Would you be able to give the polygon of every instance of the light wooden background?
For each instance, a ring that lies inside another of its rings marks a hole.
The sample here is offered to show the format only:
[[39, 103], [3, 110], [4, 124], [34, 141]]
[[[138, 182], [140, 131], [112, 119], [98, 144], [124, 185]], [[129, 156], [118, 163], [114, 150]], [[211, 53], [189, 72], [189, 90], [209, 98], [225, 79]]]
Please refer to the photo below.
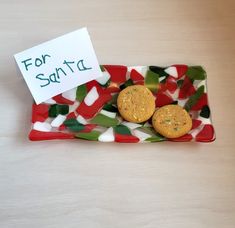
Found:
[[[60, 1], [0, 0], [0, 7], [0, 122], [0, 228], [7, 228], [129, 228], [235, 228], [235, 114], [234, 99], [235, 89], [235, 1], [193, 0], [156, 0], [82, 1], [74, 0]], [[15, 65], [13, 54], [55, 37], [77, 29], [84, 26], [88, 27], [100, 63], [135, 65], [166, 65], [175, 63], [200, 64], [207, 68], [208, 76], [209, 98], [212, 111], [212, 115], [218, 139], [212, 144], [188, 143], [122, 144], [91, 143], [83, 141], [28, 142], [27, 137], [30, 126], [31, 103], [32, 99], [27, 87]]]

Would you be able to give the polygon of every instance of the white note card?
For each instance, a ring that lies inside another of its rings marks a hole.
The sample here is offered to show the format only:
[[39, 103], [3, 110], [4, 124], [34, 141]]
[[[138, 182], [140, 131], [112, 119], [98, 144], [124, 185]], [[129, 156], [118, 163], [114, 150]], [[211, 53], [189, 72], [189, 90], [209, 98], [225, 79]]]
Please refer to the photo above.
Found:
[[102, 76], [102, 72], [100, 69], [99, 65], [90, 37], [86, 28], [83, 28], [64, 35], [36, 46], [14, 55], [15, 59], [24, 78], [35, 100], [36, 104], [43, 102], [61, 93]]

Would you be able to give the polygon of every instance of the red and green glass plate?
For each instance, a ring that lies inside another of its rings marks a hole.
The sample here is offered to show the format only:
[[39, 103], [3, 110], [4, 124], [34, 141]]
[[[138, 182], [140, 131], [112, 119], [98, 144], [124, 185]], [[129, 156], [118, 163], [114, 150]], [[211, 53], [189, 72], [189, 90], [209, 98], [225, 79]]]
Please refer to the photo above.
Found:
[[[29, 139], [35, 141], [40, 140], [63, 139], [81, 139], [93, 141], [108, 142], [135, 143], [168, 141], [181, 142], [189, 141], [206, 142], [211, 142], [215, 140], [215, 134], [211, 119], [211, 114], [208, 100], [206, 78], [206, 71], [200, 66], [190, 66], [177, 64], [168, 67], [148, 66], [136, 66], [130, 67], [119, 65], [102, 65], [101, 69], [103, 73], [102, 77], [56, 96], [49, 100], [38, 105], [32, 104], [32, 128], [29, 134]], [[185, 108], [189, 113], [193, 121], [193, 125], [191, 131], [187, 134], [179, 138], [173, 139], [168, 139], [157, 133], [153, 128], [150, 120], [140, 124], [133, 123], [125, 121], [119, 114], [116, 104], [117, 96], [120, 91], [128, 86], [136, 84], [144, 85], [150, 89], [155, 97], [156, 107], [160, 107], [170, 104], [177, 104]]]

